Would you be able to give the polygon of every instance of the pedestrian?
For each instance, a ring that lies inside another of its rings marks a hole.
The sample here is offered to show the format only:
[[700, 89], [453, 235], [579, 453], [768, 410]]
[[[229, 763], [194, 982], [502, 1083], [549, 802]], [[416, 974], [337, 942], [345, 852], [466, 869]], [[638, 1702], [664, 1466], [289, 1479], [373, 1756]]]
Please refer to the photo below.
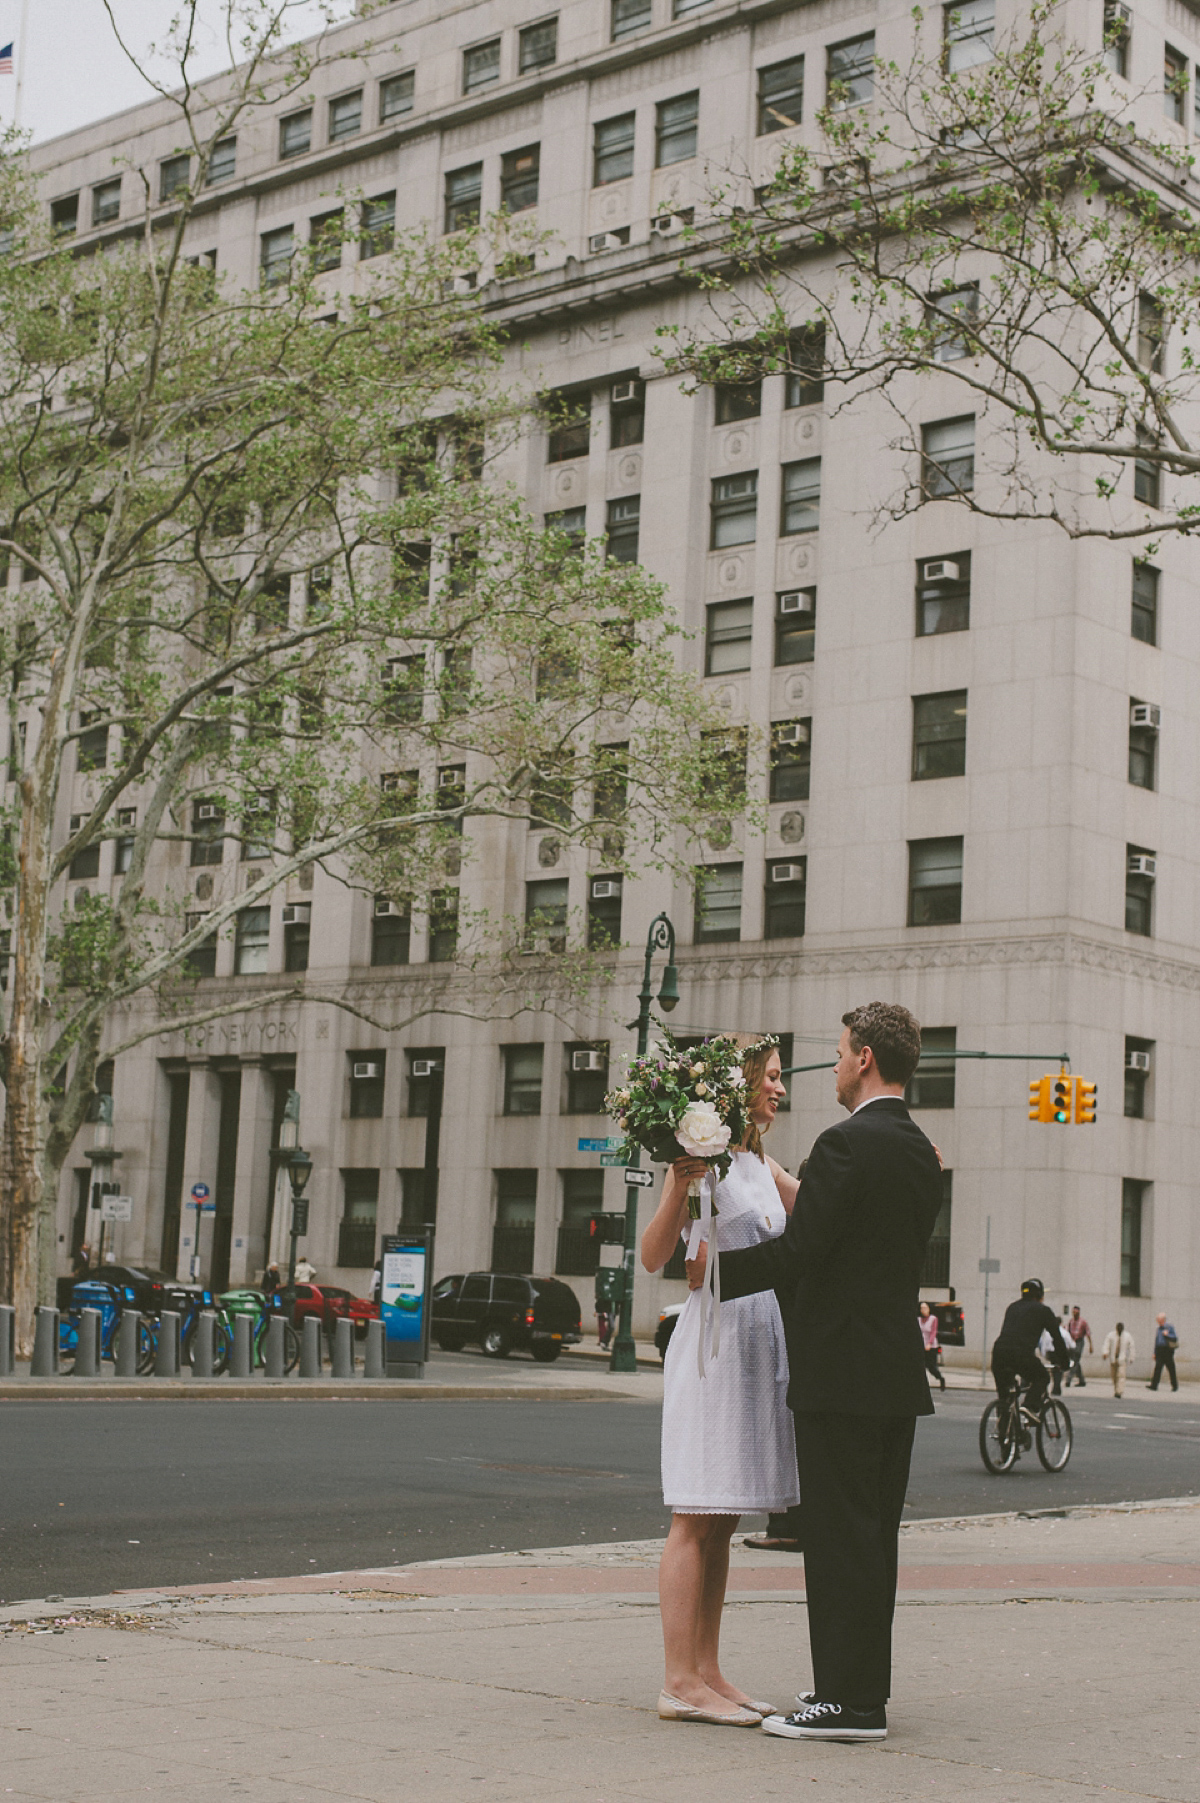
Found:
[[84, 1280], [89, 1276], [91, 1268], [91, 1248], [86, 1242], [81, 1244], [73, 1259], [71, 1276], [74, 1281]]
[[382, 1280], [382, 1260], [377, 1260], [371, 1275], [368, 1295], [371, 1302], [378, 1302], [380, 1295]]
[[1118, 1321], [1114, 1330], [1110, 1330], [1103, 1344], [1101, 1356], [1108, 1363], [1112, 1379], [1115, 1398], [1122, 1398], [1128, 1366], [1135, 1356], [1134, 1343], [1123, 1322]]
[[596, 1311], [598, 1342], [600, 1349], [604, 1351], [609, 1351], [613, 1330], [613, 1315], [606, 1301], [597, 1304]]
[[927, 1301], [921, 1301], [919, 1308], [919, 1323], [923, 1340], [925, 1365], [929, 1375], [937, 1380], [943, 1392], [946, 1387], [944, 1377], [939, 1367], [940, 1346], [939, 1339], [939, 1322]]
[[297, 1263], [295, 1271], [296, 1281], [307, 1285], [315, 1281], [317, 1273], [305, 1254]]
[[280, 1288], [282, 1283], [280, 1268], [276, 1261], [271, 1261], [264, 1272], [262, 1282], [262, 1290], [269, 1301]]
[[1159, 1313], [1156, 1319], [1155, 1354], [1154, 1374], [1147, 1387], [1157, 1391], [1163, 1370], [1167, 1370], [1173, 1392], [1177, 1392], [1179, 1387], [1175, 1366], [1175, 1354], [1178, 1344], [1178, 1338], [1173, 1324], [1169, 1323], [1164, 1313]]
[[1086, 1381], [1082, 1373], [1082, 1359], [1085, 1341], [1089, 1355], [1093, 1354], [1094, 1350], [1088, 1322], [1082, 1315], [1080, 1305], [1074, 1305], [1066, 1327], [1067, 1335], [1071, 1343], [1072, 1351], [1072, 1362], [1066, 1378], [1067, 1388], [1073, 1379], [1079, 1387], [1086, 1387]]

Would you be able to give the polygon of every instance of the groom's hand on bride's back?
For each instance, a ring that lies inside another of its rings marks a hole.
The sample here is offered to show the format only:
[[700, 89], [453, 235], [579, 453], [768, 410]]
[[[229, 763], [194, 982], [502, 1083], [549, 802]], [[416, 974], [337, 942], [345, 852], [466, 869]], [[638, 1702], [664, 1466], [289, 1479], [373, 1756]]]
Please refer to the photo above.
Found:
[[685, 1260], [685, 1267], [689, 1290], [693, 1290], [701, 1287], [705, 1280], [707, 1259], [707, 1245], [702, 1242], [694, 1259]]

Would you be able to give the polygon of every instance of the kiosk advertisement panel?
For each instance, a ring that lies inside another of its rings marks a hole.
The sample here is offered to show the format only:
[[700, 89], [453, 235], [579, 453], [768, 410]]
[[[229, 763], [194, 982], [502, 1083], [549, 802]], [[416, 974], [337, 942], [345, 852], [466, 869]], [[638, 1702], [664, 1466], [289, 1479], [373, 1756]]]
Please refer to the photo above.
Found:
[[385, 1332], [386, 1360], [389, 1375], [421, 1376], [428, 1353], [432, 1260], [431, 1229], [419, 1228], [383, 1237], [380, 1303]]

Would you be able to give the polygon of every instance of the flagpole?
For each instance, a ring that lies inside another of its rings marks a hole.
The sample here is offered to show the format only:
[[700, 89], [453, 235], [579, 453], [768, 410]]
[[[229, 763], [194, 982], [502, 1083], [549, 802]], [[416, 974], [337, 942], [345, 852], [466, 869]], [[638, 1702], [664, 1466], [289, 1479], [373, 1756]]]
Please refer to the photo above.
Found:
[[19, 129], [21, 121], [21, 108], [23, 92], [26, 46], [28, 27], [29, 0], [22, 0], [19, 33], [17, 44], [16, 79], [14, 105], [14, 128]]

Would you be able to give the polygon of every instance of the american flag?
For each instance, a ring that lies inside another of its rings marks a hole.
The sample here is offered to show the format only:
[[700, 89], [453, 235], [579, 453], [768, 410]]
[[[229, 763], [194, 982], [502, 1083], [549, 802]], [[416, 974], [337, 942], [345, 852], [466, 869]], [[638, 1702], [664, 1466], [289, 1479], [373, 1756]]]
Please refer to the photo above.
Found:
[[14, 73], [13, 54], [14, 45], [11, 41], [7, 46], [0, 47], [0, 74], [10, 74]]

